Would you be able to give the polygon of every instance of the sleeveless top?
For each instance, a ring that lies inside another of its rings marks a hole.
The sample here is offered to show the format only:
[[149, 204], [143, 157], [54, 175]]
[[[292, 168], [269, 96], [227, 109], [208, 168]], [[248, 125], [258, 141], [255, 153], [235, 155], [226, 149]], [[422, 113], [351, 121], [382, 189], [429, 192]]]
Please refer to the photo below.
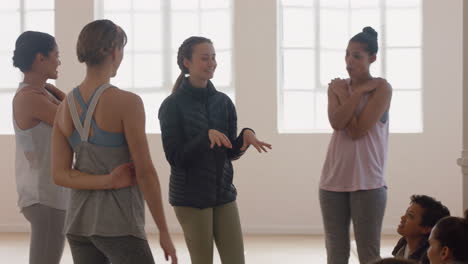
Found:
[[[384, 176], [384, 172], [387, 155], [389, 128], [388, 111], [386, 111], [378, 122], [367, 131], [366, 135], [356, 140], [352, 140], [345, 130], [335, 130], [332, 136], [323, 168], [320, 183], [320, 189], [339, 192], [348, 192], [362, 190], [368, 190], [380, 188], [386, 186]], [[356, 110], [355, 116], [359, 116], [366, 105], [369, 97], [369, 92], [361, 97], [361, 100]], [[348, 78], [348, 93], [352, 93], [350, 82]]]
[[[18, 196], [18, 206], [22, 209], [31, 205], [39, 203], [56, 209], [65, 210], [68, 202], [69, 190], [54, 183], [51, 171], [51, 141], [52, 127], [48, 124], [44, 122], [40, 122], [32, 128], [24, 129], [19, 128], [13, 115], [13, 123], [15, 134], [16, 147], [15, 166], [16, 183]], [[29, 84], [24, 83], [20, 83], [17, 93]]]
[[[72, 189], [70, 202], [65, 221], [65, 233], [82, 236], [93, 236], [93, 235], [110, 237], [131, 235], [142, 239], [146, 239], [144, 228], [144, 206], [143, 197], [137, 185], [120, 189], [98, 190], [84, 190]], [[97, 141], [93, 143], [88, 139], [95, 108], [102, 93], [112, 85], [104, 84], [97, 88], [88, 105], [82, 109], [84, 120], [82, 124], [75, 103], [74, 96], [75, 92], [69, 93], [67, 98], [75, 129], [80, 137], [80, 141], [73, 145], [73, 133], [68, 140], [75, 154], [74, 169], [91, 174], [108, 174], [116, 167], [131, 160], [126, 140], [122, 146], [120, 140], [113, 142], [106, 141], [104, 145]], [[123, 133], [111, 133], [118, 134], [123, 137]], [[94, 134], [99, 130], [93, 130]], [[115, 135], [114, 139], [120, 136]]]

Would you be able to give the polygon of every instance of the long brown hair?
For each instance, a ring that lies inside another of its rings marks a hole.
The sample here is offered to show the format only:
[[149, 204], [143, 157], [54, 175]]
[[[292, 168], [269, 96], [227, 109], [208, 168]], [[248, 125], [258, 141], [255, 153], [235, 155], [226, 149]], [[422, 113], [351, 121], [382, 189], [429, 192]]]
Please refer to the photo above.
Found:
[[189, 73], [188, 69], [184, 66], [183, 60], [186, 59], [191, 60], [192, 58], [193, 51], [194, 47], [195, 46], [202, 43], [208, 43], [212, 44], [211, 40], [207, 38], [198, 36], [192, 36], [184, 40], [184, 41], [181, 45], [178, 50], [177, 59], [177, 63], [181, 72], [178, 77], [174, 85], [172, 92], [175, 92], [180, 85], [182, 81], [186, 74], [190, 74]]

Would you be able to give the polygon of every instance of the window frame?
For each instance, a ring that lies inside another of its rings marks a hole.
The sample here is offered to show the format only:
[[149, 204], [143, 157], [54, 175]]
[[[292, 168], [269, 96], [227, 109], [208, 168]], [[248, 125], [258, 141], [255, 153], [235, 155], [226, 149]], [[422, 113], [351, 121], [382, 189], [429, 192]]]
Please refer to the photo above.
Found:
[[[172, 57], [175, 51], [172, 48], [172, 26], [171, 19], [172, 12], [170, 4], [170, 0], [161, 0], [161, 8], [157, 11], [146, 11], [136, 10], [134, 7], [133, 0], [129, 0], [131, 3], [131, 10], [109, 11], [114, 14], [121, 13], [130, 14], [131, 19], [132, 35], [134, 34], [134, 18], [136, 13], [152, 13], [156, 12], [161, 14], [161, 20], [163, 24], [162, 29], [162, 36], [161, 40], [162, 47], [161, 52], [157, 52], [162, 56], [162, 86], [140, 87], [136, 87], [134, 80], [134, 54], [155, 54], [156, 52], [148, 52], [136, 51], [135, 48], [131, 50], [126, 49], [126, 53], [132, 55], [132, 87], [120, 87], [123, 89], [140, 94], [159, 92], [167, 92], [172, 90], [173, 84], [172, 78], [173, 74], [172, 67], [171, 67], [174, 62]], [[231, 43], [230, 44], [230, 48], [221, 49], [216, 47], [216, 53], [230, 52], [231, 58], [231, 72], [230, 85], [216, 85], [216, 88], [220, 91], [227, 93], [233, 96], [235, 93], [234, 78], [234, 63], [233, 38], [234, 34], [233, 21], [234, 18], [233, 13], [233, 0], [228, 0], [230, 5], [226, 8], [210, 8], [209, 11], [224, 10], [228, 10], [230, 14]], [[95, 18], [103, 18], [105, 14], [104, 0], [95, 0]], [[202, 15], [207, 10], [202, 8], [201, 1], [198, 1], [198, 6], [196, 10], [176, 10], [179, 12], [196, 13], [200, 21]], [[201, 31], [199, 21], [199, 27], [198, 31]], [[129, 38], [133, 38], [133, 36], [128, 36]]]
[[[280, 134], [326, 134], [334, 132], [330, 125], [328, 129], [319, 129], [317, 123], [318, 118], [317, 103], [318, 94], [327, 94], [328, 86], [321, 83], [321, 56], [323, 51], [328, 51], [343, 52], [343, 59], [344, 57], [345, 49], [324, 48], [321, 46], [320, 29], [320, 12], [323, 10], [346, 10], [348, 17], [348, 32], [351, 32], [351, 14], [353, 10], [359, 10], [359, 8], [353, 8], [350, 0], [346, 8], [342, 7], [320, 7], [321, 0], [309, 0], [314, 3], [308, 6], [300, 5], [284, 5], [282, 0], [278, 0], [278, 50], [277, 54], [278, 60], [278, 107], [277, 111], [278, 117], [278, 125], [277, 129]], [[297, 89], [285, 88], [284, 84], [285, 72], [284, 56], [285, 52], [293, 50], [312, 50], [315, 52], [314, 61], [314, 71], [315, 77], [313, 89]], [[314, 39], [313, 46], [299, 46], [289, 47], [284, 44], [284, 9], [308, 9], [314, 11]], [[285, 110], [284, 99], [287, 92], [301, 92], [313, 94], [314, 102], [313, 121], [313, 128], [305, 129], [290, 128], [286, 127], [284, 114]], [[421, 28], [420, 45], [410, 46], [405, 45], [395, 46], [387, 45], [387, 12], [390, 10], [402, 9], [406, 10], [411, 9], [417, 9], [421, 14], [420, 18], [422, 21], [422, 10], [423, 2], [419, 0], [417, 5], [397, 6], [388, 7], [386, 3], [390, 0], [379, 0], [378, 7], [369, 9], [380, 9], [379, 21], [381, 26], [379, 32], [379, 51], [378, 58], [380, 61], [380, 74], [384, 79], [387, 74], [387, 51], [392, 50], [405, 49], [403, 50], [415, 49], [422, 55], [423, 45], [422, 40], [422, 32], [423, 26], [420, 22]], [[394, 94], [400, 92], [419, 92], [421, 103], [421, 116], [419, 128], [406, 131], [390, 131], [393, 133], [422, 133], [424, 129], [423, 122], [424, 118], [423, 114], [423, 71], [422, 56], [419, 62], [421, 69], [420, 83], [421, 87], [417, 88], [406, 88], [392, 87]]]

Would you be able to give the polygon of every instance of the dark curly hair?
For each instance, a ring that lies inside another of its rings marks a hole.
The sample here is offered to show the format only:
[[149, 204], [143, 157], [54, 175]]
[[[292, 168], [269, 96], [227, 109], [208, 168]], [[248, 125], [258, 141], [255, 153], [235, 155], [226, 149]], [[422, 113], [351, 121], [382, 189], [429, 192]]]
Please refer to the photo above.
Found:
[[418, 204], [422, 209], [423, 207], [423, 212], [421, 221], [420, 225], [423, 226], [432, 228], [439, 220], [446, 216], [450, 216], [450, 210], [440, 202], [429, 196], [423, 195], [412, 195], [410, 198], [412, 204]]

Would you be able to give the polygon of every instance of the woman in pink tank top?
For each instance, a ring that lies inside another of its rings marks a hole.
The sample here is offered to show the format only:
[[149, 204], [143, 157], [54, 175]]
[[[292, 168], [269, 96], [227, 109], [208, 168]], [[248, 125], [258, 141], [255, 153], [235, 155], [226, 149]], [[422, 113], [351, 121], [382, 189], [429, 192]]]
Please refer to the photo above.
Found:
[[360, 263], [368, 263], [380, 257], [380, 233], [386, 202], [386, 184], [384, 178], [384, 172], [387, 153], [389, 121], [388, 116], [392, 92], [390, 84], [382, 78], [374, 78], [370, 73], [370, 65], [376, 61], [378, 48], [377, 32], [369, 26], [349, 40], [345, 58], [349, 79], [336, 78], [330, 82], [328, 92], [328, 114], [330, 123], [334, 130], [325, 161], [320, 182], [320, 201], [325, 230], [328, 263], [348, 263], [350, 248], [349, 229], [352, 220]]

